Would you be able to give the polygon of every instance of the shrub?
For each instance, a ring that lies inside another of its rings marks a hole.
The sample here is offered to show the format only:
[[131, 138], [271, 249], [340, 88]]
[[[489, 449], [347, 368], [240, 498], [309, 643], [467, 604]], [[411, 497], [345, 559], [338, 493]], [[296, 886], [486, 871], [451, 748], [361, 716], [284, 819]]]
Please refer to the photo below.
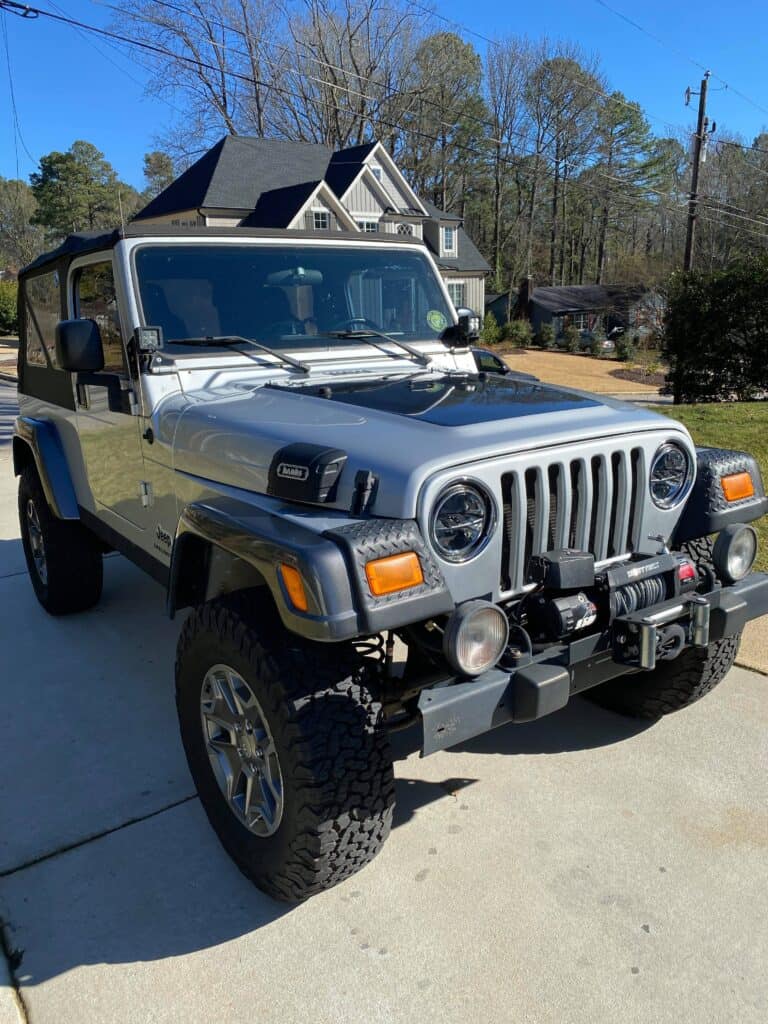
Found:
[[486, 345], [492, 346], [497, 344], [502, 339], [502, 331], [493, 313], [489, 311], [484, 318], [484, 322], [481, 334], [481, 338]]
[[577, 353], [581, 350], [580, 337], [580, 331], [574, 325], [570, 324], [565, 327], [563, 335], [564, 341], [564, 347], [567, 352], [572, 353]]
[[543, 349], [549, 349], [554, 346], [555, 338], [554, 328], [551, 324], [547, 323], [541, 325], [535, 337], [535, 342], [537, 346]]
[[0, 334], [14, 334], [18, 332], [17, 304], [18, 284], [12, 281], [0, 281]]
[[765, 398], [768, 390], [768, 255], [751, 257], [715, 274], [702, 272], [674, 275], [670, 283], [663, 352], [671, 367], [667, 378], [676, 402], [709, 402]]
[[526, 320], [513, 320], [506, 325], [504, 329], [504, 338], [516, 347], [526, 347], [530, 346], [533, 340], [533, 331], [530, 322]]
[[636, 349], [633, 338], [631, 339], [624, 333], [617, 338], [615, 345], [616, 356], [619, 361], [626, 362], [633, 360], [635, 356]]
[[602, 356], [604, 352], [603, 346], [606, 340], [603, 332], [595, 332], [593, 335], [589, 348], [591, 355], [598, 358]]

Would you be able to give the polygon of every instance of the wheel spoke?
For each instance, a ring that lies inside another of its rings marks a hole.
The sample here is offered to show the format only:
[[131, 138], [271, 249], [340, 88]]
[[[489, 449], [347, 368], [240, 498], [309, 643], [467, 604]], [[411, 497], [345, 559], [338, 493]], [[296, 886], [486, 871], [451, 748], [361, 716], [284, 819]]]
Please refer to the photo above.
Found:
[[255, 695], [244, 679], [229, 666], [219, 665], [209, 669], [203, 682], [200, 705], [201, 717], [209, 758], [217, 783], [234, 814], [253, 834], [265, 836], [273, 833], [281, 822], [283, 810], [283, 791], [281, 771], [277, 751], [266, 719]]

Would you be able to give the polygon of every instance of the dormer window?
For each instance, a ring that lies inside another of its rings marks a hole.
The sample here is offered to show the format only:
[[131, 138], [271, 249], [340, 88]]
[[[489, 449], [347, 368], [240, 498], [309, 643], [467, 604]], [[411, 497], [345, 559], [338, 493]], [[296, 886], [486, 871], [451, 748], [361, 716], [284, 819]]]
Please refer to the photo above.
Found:
[[313, 210], [313, 224], [314, 230], [322, 231], [330, 229], [330, 218], [327, 210]]
[[452, 226], [443, 226], [441, 229], [441, 255], [446, 256], [456, 256], [456, 229]]
[[413, 236], [414, 233], [412, 224], [405, 222], [397, 223], [397, 227], [396, 231], [398, 235]]

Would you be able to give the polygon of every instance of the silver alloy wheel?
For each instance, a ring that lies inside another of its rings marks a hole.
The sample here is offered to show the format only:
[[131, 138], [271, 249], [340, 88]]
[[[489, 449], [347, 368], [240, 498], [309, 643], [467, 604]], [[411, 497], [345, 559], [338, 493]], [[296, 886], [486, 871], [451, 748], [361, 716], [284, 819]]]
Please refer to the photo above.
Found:
[[27, 502], [26, 513], [28, 537], [36, 572], [42, 584], [47, 586], [47, 561], [42, 531], [34, 501], [30, 498]]
[[243, 825], [255, 835], [266, 836], [273, 834], [279, 826], [283, 812], [283, 782], [277, 751], [265, 716], [251, 688], [237, 672], [226, 665], [219, 664], [210, 668], [204, 678], [201, 695], [201, 717], [204, 739], [213, 773], [229, 807]]

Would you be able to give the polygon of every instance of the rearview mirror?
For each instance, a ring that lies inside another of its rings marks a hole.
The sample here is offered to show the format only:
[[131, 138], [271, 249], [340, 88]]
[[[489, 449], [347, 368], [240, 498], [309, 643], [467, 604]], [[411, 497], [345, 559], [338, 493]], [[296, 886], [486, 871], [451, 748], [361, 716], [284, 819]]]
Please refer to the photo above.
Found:
[[91, 319], [62, 320], [57, 324], [55, 334], [55, 345], [58, 364], [62, 369], [72, 372], [88, 371], [93, 372], [102, 370], [104, 366], [103, 346], [98, 325]]

